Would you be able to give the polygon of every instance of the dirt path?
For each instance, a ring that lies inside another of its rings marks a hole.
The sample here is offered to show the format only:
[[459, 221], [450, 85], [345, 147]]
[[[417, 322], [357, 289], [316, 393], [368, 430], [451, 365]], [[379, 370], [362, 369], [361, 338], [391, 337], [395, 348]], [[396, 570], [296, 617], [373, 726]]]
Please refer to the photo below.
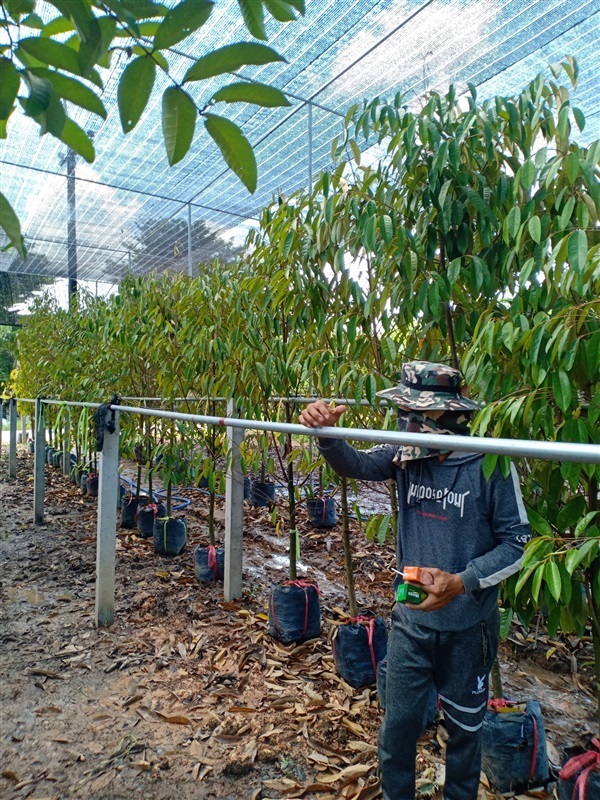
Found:
[[[0, 464], [0, 491], [3, 513], [0, 529], [1, 675], [1, 796], [11, 799], [108, 798], [251, 800], [278, 798], [373, 800], [379, 796], [376, 772], [376, 737], [381, 715], [374, 689], [354, 690], [336, 675], [326, 633], [345, 607], [341, 546], [338, 532], [315, 532], [304, 522], [302, 530], [302, 569], [323, 588], [323, 637], [297, 647], [280, 645], [267, 635], [266, 610], [270, 580], [285, 576], [285, 537], [277, 538], [267, 515], [248, 510], [245, 523], [244, 596], [237, 602], [224, 604], [221, 586], [198, 585], [194, 575], [192, 550], [204, 539], [206, 515], [202, 495], [195, 494], [188, 513], [190, 541], [186, 553], [171, 559], [155, 556], [150, 542], [130, 531], [118, 530], [117, 617], [112, 628], [97, 630], [94, 625], [96, 500], [82, 496], [57, 471], [47, 466], [46, 524], [32, 525], [32, 458], [21, 452], [16, 482], [8, 482], [6, 458]], [[585, 659], [585, 645], [566, 641], [553, 659], [557, 672], [539, 664], [539, 653], [549, 645], [540, 639], [533, 643], [517, 628], [501, 652], [506, 684], [511, 694], [539, 698], [546, 716], [549, 740], [557, 752], [593, 726], [593, 707], [587, 677], [562, 668]], [[392, 549], [369, 543], [357, 532], [356, 574], [359, 596], [378, 612], [388, 615]], [[423, 740], [420, 758], [422, 796], [436, 796], [443, 763], [443, 737], [440, 729]], [[537, 662], [524, 661], [529, 649]], [[482, 788], [482, 798], [496, 796]]]

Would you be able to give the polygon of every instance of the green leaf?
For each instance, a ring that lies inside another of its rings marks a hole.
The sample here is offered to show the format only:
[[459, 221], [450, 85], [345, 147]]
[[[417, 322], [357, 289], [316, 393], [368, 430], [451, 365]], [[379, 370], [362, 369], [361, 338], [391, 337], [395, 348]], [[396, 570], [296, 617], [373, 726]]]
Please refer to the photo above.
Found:
[[386, 214], [384, 214], [379, 217], [379, 228], [383, 239], [386, 244], [390, 244], [392, 240], [393, 236], [393, 225], [391, 217]]
[[160, 25], [154, 37], [154, 46], [158, 49], [165, 49], [179, 42], [204, 25], [209, 18], [214, 6], [213, 0], [183, 0], [168, 13]]
[[367, 375], [365, 382], [365, 391], [366, 397], [370, 404], [374, 405], [376, 400], [376, 396], [377, 386], [375, 377], [372, 375]]
[[537, 603], [539, 594], [546, 565], [545, 563], [541, 563], [537, 568], [533, 576], [531, 591], [531, 595], [534, 602]]
[[79, 125], [67, 117], [61, 134], [58, 138], [66, 144], [73, 150], [84, 158], [88, 163], [92, 163], [95, 157], [95, 153], [92, 141]]
[[244, 65], [262, 65], [275, 62], [285, 62], [286, 60], [273, 49], [265, 45], [249, 42], [241, 42], [220, 48], [200, 58], [189, 68], [182, 81], [187, 82], [201, 80], [218, 75], [230, 72], [234, 72]]
[[498, 454], [485, 454], [482, 467], [484, 476], [486, 480], [489, 480], [496, 467], [498, 459]]
[[278, 89], [262, 83], [239, 82], [232, 84], [223, 87], [214, 94], [212, 99], [216, 102], [224, 102], [229, 103], [240, 102], [244, 102], [266, 107], [272, 107], [291, 106], [285, 95], [285, 94]]
[[14, 106], [20, 84], [21, 77], [12, 61], [3, 57], [0, 60], [0, 120], [7, 120]]
[[535, 177], [535, 163], [531, 160], [527, 160], [523, 165], [520, 170], [521, 174], [520, 179], [521, 186], [526, 190], [530, 189], [532, 187]]
[[88, 78], [102, 88], [102, 81], [94, 69], [84, 74], [79, 63], [78, 53], [70, 47], [53, 40], [41, 37], [32, 37], [20, 40], [16, 53], [18, 58], [21, 50], [30, 55], [42, 63]]
[[239, 127], [229, 120], [212, 114], [205, 114], [204, 124], [209, 134], [219, 148], [227, 164], [252, 194], [256, 190], [257, 180], [257, 168], [253, 149]]
[[96, 114], [106, 119], [107, 113], [103, 104], [99, 97], [88, 87], [77, 80], [64, 75], [53, 70], [49, 70], [44, 68], [34, 68], [28, 71], [50, 82], [58, 95], [64, 99]]
[[544, 581], [548, 586], [552, 595], [556, 601], [559, 601], [562, 591], [562, 585], [559, 567], [557, 563], [553, 561], [549, 561], [546, 565], [544, 577]]
[[584, 271], [588, 250], [586, 233], [582, 230], [576, 230], [570, 234], [568, 244], [568, 258], [570, 264], [576, 272], [580, 273]]
[[559, 530], [562, 532], [576, 524], [584, 514], [586, 506], [585, 498], [581, 495], [577, 495], [561, 508], [557, 516], [556, 524]]
[[284, 0], [264, 0], [264, 4], [268, 11], [277, 21], [284, 22], [294, 21], [296, 17], [294, 13], [292, 3], [285, 2]]
[[458, 279], [460, 272], [462, 261], [460, 258], [457, 258], [452, 261], [448, 265], [446, 273], [448, 282], [451, 287], [455, 285]]
[[572, 394], [572, 390], [571, 383], [567, 374], [564, 370], [560, 369], [554, 372], [552, 376], [552, 390], [558, 407], [565, 413], [566, 413], [571, 404]]
[[591, 522], [598, 513], [597, 511], [589, 511], [585, 516], [580, 519], [575, 528], [575, 532], [574, 533], [575, 537], [580, 537], [585, 531]]
[[532, 530], [543, 536], [550, 537], [553, 535], [552, 528], [548, 521], [532, 508], [527, 509], [527, 514]]
[[267, 39], [264, 22], [264, 12], [262, 3], [257, 0], [237, 0], [239, 4], [245, 24], [250, 33], [256, 38], [263, 40]]
[[540, 244], [541, 240], [541, 222], [540, 217], [534, 216], [529, 219], [528, 226], [529, 232], [532, 239], [536, 244]]
[[507, 217], [507, 225], [508, 231], [511, 237], [515, 239], [519, 230], [521, 222], [521, 211], [519, 206], [514, 206], [509, 213]]
[[122, 73], [118, 87], [117, 96], [120, 119], [124, 133], [131, 131], [138, 123], [151, 95], [154, 83], [156, 71], [156, 64], [150, 56], [140, 56], [131, 61]]
[[53, 88], [49, 81], [38, 77], [30, 71], [25, 72], [25, 80], [29, 88], [30, 93], [25, 102], [24, 107], [26, 115], [36, 118], [41, 114], [45, 112], [49, 105]]
[[193, 139], [197, 114], [197, 110], [192, 99], [185, 91], [178, 87], [170, 87], [163, 93], [162, 104], [162, 122], [163, 136], [168, 159], [171, 166], [177, 163], [187, 154]]
[[11, 205], [4, 194], [0, 193], [0, 226], [5, 232], [12, 246], [14, 246], [23, 260], [27, 258], [27, 252], [22, 234], [19, 220]]
[[579, 108], [573, 107], [572, 109], [573, 115], [577, 124], [579, 128], [580, 132], [584, 130], [585, 124], [585, 118], [583, 114]]
[[75, 27], [71, 19], [60, 16], [51, 20], [45, 25], [41, 35], [46, 38], [50, 38], [58, 34], [73, 31]]

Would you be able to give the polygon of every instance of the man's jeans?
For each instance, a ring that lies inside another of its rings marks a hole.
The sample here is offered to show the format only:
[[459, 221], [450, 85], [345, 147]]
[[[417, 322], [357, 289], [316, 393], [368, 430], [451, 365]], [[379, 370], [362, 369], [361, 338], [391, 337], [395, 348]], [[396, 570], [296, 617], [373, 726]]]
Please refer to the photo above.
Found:
[[499, 635], [499, 614], [497, 610], [486, 620], [464, 631], [440, 632], [407, 620], [405, 610], [397, 606], [392, 616], [392, 628], [388, 645], [385, 714], [379, 736], [379, 757], [384, 800], [414, 800], [416, 746], [433, 683], [440, 698], [448, 734], [444, 800], [476, 800], [481, 768], [481, 729], [487, 705], [489, 672], [497, 654]]

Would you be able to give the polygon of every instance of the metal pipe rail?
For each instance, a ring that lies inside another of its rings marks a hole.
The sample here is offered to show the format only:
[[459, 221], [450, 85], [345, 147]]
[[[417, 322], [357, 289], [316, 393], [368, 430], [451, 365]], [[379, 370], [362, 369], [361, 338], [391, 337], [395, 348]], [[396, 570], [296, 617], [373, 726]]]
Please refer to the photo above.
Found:
[[376, 444], [415, 445], [434, 446], [437, 439], [443, 449], [518, 457], [532, 457], [548, 460], [570, 461], [582, 463], [600, 464], [600, 445], [578, 443], [542, 442], [528, 440], [475, 437], [441, 434], [421, 434], [346, 428], [338, 427], [308, 428], [300, 424], [295, 424], [191, 414], [138, 407], [111, 405], [110, 409], [124, 413], [133, 413], [194, 423], [305, 436], [361, 441]]
[[[245, 429], [304, 436], [361, 441], [373, 444], [414, 445], [436, 446], [437, 440], [443, 449], [518, 457], [600, 464], [600, 444], [564, 443], [433, 434], [400, 433], [395, 431], [357, 429], [339, 427], [309, 428], [302, 425], [259, 420], [241, 419], [233, 400], [229, 400], [225, 417], [192, 414], [158, 409], [109, 404], [108, 412], [112, 417], [112, 426], [104, 431], [104, 445], [99, 457], [99, 479], [96, 568], [96, 625], [110, 625], [114, 618], [115, 571], [116, 561], [116, 514], [119, 478], [119, 421], [121, 413], [129, 413], [200, 424], [226, 427], [231, 457], [226, 478], [224, 595], [226, 600], [232, 600], [242, 595], [243, 477], [240, 449]], [[64, 405], [97, 408], [101, 404], [38, 398], [35, 402], [35, 419], [32, 432], [35, 438], [34, 492], [34, 523], [41, 524], [44, 517], [45, 405]], [[11, 424], [10, 428], [11, 478], [16, 476], [16, 399], [11, 402]], [[301, 405], [313, 398], [295, 398]], [[33, 402], [22, 399], [18, 402]]]

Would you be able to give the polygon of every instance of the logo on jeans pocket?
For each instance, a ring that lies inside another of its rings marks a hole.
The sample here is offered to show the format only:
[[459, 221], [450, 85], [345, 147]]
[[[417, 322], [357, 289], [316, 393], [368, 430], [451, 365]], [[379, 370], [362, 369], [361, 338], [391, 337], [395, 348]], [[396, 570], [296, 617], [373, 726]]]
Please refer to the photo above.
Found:
[[485, 683], [486, 675], [477, 676], [477, 688], [471, 692], [473, 694], [479, 694], [485, 692]]

